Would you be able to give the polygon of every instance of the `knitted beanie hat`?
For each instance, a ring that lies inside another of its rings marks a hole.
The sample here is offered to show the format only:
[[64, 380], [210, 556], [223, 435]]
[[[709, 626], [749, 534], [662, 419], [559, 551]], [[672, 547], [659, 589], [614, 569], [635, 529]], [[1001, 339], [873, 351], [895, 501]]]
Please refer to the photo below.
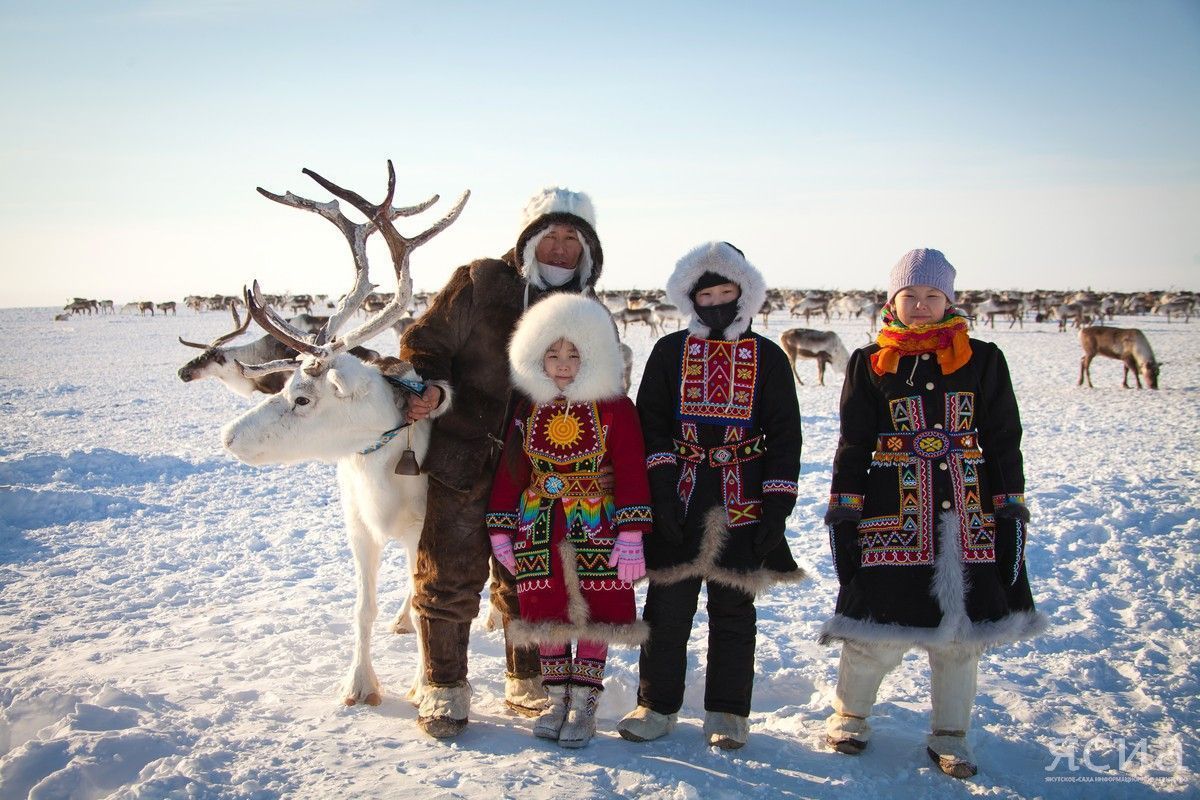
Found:
[[945, 294], [951, 303], [955, 302], [954, 282], [957, 272], [941, 252], [935, 249], [919, 248], [910, 251], [903, 256], [892, 269], [889, 275], [888, 292], [888, 303], [894, 301], [895, 295], [903, 289], [911, 286], [922, 285], [932, 286]]

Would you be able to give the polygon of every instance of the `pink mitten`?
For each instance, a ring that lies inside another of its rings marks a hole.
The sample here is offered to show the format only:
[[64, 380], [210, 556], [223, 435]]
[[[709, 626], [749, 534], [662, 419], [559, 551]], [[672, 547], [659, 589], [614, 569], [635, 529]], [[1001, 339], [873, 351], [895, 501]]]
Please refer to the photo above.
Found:
[[618, 578], [622, 581], [633, 582], [644, 576], [646, 572], [641, 532], [630, 532], [626, 531], [619, 534], [608, 560], [609, 566], [617, 569]]
[[504, 534], [490, 534], [490, 540], [493, 554], [497, 561], [501, 564], [511, 573], [515, 575], [516, 569], [516, 562], [514, 554], [512, 541], [510, 537]]

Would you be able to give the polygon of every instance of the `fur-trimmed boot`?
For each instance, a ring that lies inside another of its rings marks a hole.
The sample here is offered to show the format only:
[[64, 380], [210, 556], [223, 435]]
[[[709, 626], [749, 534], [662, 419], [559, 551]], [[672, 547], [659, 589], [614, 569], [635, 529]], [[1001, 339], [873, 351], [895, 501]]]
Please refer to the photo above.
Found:
[[557, 741], [568, 713], [571, 697], [569, 684], [555, 684], [545, 687], [549, 700], [548, 704], [536, 719], [533, 730], [535, 737], [550, 740]]
[[623, 739], [635, 742], [646, 742], [655, 740], [664, 736], [674, 730], [677, 720], [677, 714], [665, 715], [654, 711], [648, 707], [639, 705], [618, 723], [618, 732]]
[[569, 687], [567, 716], [559, 732], [558, 741], [560, 746], [568, 748], [581, 748], [589, 743], [595, 732], [596, 724], [595, 720], [599, 699], [602, 689], [595, 686], [574, 684]]
[[738, 749], [744, 746], [748, 740], [749, 728], [748, 718], [725, 712], [706, 711], [703, 728], [703, 732], [709, 745], [719, 747], [723, 749]]
[[547, 706], [547, 690], [543, 685], [541, 676], [522, 678], [506, 676], [505, 685], [505, 703], [508, 708], [518, 714], [528, 717], [536, 717], [543, 713]]
[[835, 750], [841, 753], [849, 755], [858, 755], [866, 748], [871, 734], [871, 727], [865, 718], [847, 714], [835, 713], [826, 719], [826, 743]]
[[972, 750], [966, 740], [966, 732], [939, 730], [927, 736], [927, 753], [942, 772], [955, 778], [964, 779], [975, 776], [978, 770]]
[[467, 725], [471, 696], [471, 687], [466, 680], [449, 686], [426, 686], [418, 710], [418, 724], [426, 734], [439, 739], [450, 738], [462, 732]]

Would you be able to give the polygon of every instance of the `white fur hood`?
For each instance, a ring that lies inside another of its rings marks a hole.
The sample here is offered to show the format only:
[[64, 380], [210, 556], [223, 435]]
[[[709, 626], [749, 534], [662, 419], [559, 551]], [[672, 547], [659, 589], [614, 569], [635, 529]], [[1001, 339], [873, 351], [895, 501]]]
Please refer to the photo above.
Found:
[[[548, 403], [561, 394], [568, 400], [584, 402], [610, 399], [623, 395], [623, 364], [615, 326], [607, 309], [596, 300], [574, 294], [558, 293], [545, 298], [528, 309], [518, 323], [509, 346], [509, 358], [513, 385], [537, 403]], [[543, 369], [545, 350], [561, 337], [574, 343], [580, 354], [580, 370], [575, 380], [561, 392]]]
[[726, 277], [741, 288], [736, 318], [726, 331], [725, 336], [739, 335], [749, 327], [754, 315], [759, 312], [766, 298], [766, 284], [761, 274], [736, 247], [726, 242], [711, 241], [694, 248], [680, 259], [668, 280], [666, 290], [670, 301], [692, 317], [687, 328], [694, 334], [707, 337], [711, 330], [696, 316], [694, 304], [690, 295], [692, 289], [705, 272], [712, 272]]

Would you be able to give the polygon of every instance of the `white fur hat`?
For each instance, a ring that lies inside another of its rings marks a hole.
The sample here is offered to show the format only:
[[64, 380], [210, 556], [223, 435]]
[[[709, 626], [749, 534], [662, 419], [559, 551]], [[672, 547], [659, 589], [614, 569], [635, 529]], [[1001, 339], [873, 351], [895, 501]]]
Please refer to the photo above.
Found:
[[576, 229], [584, 246], [579, 266], [581, 288], [594, 286], [600, 275], [603, 263], [603, 252], [595, 230], [596, 214], [589, 195], [560, 187], [546, 187], [530, 198], [521, 214], [521, 227], [515, 250], [517, 263], [530, 283], [540, 289], [548, 288], [543, 276], [533, 267], [535, 263], [534, 252], [547, 229], [554, 224], [568, 224]]
[[[555, 293], [538, 302], [526, 311], [518, 323], [509, 345], [509, 359], [513, 384], [537, 403], [546, 403], [561, 395], [572, 401], [594, 401], [614, 398], [623, 395], [623, 363], [615, 326], [608, 310], [596, 300], [572, 293]], [[547, 348], [561, 337], [573, 343], [580, 353], [580, 370], [574, 381], [561, 392], [544, 370], [544, 358]]]
[[706, 271], [723, 276], [740, 287], [736, 318], [724, 333], [729, 336], [739, 335], [749, 327], [754, 315], [760, 311], [766, 299], [766, 285], [761, 273], [748, 261], [740, 250], [727, 242], [711, 241], [698, 246], [680, 258], [667, 282], [666, 292], [671, 302], [693, 316], [688, 327], [691, 332], [701, 336], [708, 336], [712, 331], [696, 316], [692, 290]]

